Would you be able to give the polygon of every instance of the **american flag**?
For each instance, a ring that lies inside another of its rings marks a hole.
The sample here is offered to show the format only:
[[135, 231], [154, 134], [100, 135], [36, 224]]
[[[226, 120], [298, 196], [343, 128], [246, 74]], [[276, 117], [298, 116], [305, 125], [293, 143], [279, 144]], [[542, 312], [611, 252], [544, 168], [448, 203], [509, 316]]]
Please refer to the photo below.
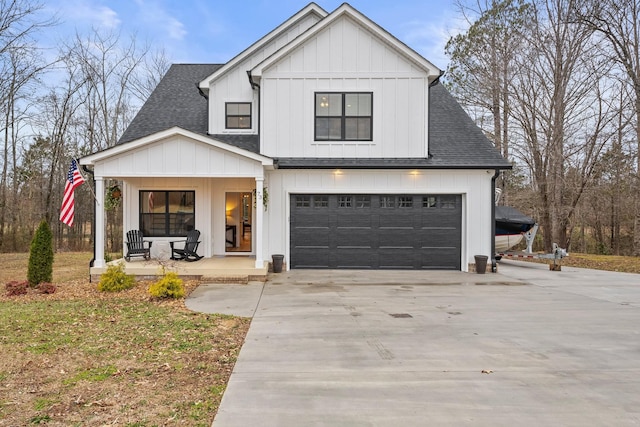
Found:
[[64, 190], [63, 200], [60, 215], [60, 220], [65, 224], [72, 227], [74, 220], [74, 190], [85, 181], [78, 169], [77, 163], [75, 159], [72, 159], [70, 168], [68, 172]]

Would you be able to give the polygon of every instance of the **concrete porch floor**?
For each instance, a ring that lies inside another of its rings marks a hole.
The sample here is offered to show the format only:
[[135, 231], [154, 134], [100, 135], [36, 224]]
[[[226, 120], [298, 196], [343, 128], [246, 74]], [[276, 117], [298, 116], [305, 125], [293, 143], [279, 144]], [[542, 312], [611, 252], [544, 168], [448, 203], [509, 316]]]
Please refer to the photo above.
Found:
[[[126, 273], [134, 275], [138, 279], [152, 278], [160, 275], [163, 267], [167, 271], [176, 271], [181, 278], [204, 280], [216, 282], [231, 282], [266, 281], [269, 266], [269, 262], [265, 261], [262, 268], [255, 268], [255, 257], [243, 256], [217, 256], [210, 258], [206, 258], [193, 262], [155, 259], [147, 260], [134, 258], [128, 262], [123, 259], [111, 261], [107, 265], [124, 263]], [[99, 280], [100, 275], [107, 271], [107, 267], [91, 267], [90, 272], [92, 280]]]

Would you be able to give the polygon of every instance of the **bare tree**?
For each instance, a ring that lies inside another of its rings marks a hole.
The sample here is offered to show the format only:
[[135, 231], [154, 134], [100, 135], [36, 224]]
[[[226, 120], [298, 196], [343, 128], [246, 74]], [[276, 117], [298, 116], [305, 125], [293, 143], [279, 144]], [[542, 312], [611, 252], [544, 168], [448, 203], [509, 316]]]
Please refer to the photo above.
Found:
[[[594, 30], [603, 35], [612, 52], [610, 56], [612, 60], [619, 64], [626, 74], [628, 83], [632, 88], [634, 97], [633, 108], [635, 113], [636, 169], [636, 190], [640, 184], [640, 64], [640, 0], [600, 0], [596, 1], [586, 0], [581, 4], [578, 19]], [[635, 212], [633, 250], [634, 256], [640, 256], [640, 192], [635, 191]]]
[[139, 49], [136, 44], [136, 40], [133, 36], [126, 44], [122, 43], [119, 35], [114, 33], [105, 34], [94, 29], [86, 39], [77, 34], [73, 44], [69, 48], [71, 60], [78, 64], [86, 82], [85, 88], [87, 100], [84, 112], [86, 120], [86, 139], [89, 151], [95, 151], [115, 145], [119, 137], [131, 120], [134, 112], [132, 108], [130, 86], [136, 74], [148, 52], [148, 48]]
[[604, 62], [593, 54], [592, 38], [593, 30], [576, 22], [574, 16], [576, 5], [574, 0], [545, 0], [536, 5], [534, 17], [527, 31], [529, 45], [519, 57], [520, 64], [518, 76], [513, 80], [513, 113], [521, 130], [520, 158], [532, 169], [533, 182], [538, 196], [539, 217], [544, 233], [544, 247], [550, 251], [553, 241], [564, 247], [569, 246], [571, 223], [577, 205], [592, 176], [599, 157], [611, 135], [612, 108], [603, 96], [609, 91], [608, 83], [603, 78]]
[[[54, 24], [53, 20], [40, 20], [36, 14], [43, 6], [39, 3], [28, 0], [0, 0], [0, 110], [2, 114], [0, 125], [0, 137], [2, 141], [0, 187], [0, 248], [14, 250], [17, 245], [16, 207], [19, 182], [13, 175], [19, 162], [21, 136], [20, 131], [25, 128], [28, 120], [26, 114], [30, 110], [33, 92], [31, 88], [41, 71], [45, 68], [34, 45], [33, 39], [39, 30]], [[8, 247], [4, 238], [9, 225], [11, 233], [11, 242]]]
[[163, 48], [153, 52], [146, 56], [139, 69], [132, 77], [130, 88], [132, 94], [139, 102], [144, 103], [149, 97], [168, 70], [171, 64]]

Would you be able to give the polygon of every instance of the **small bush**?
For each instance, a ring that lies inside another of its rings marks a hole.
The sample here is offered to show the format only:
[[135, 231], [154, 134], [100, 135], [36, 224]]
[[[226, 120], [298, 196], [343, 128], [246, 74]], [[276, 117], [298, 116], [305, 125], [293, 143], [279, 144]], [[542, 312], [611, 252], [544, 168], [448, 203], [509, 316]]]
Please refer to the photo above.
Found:
[[5, 288], [8, 296], [13, 296], [26, 294], [29, 283], [28, 281], [12, 281], [5, 284]]
[[30, 286], [34, 287], [43, 282], [51, 282], [53, 273], [53, 262], [54, 258], [52, 241], [53, 237], [49, 224], [44, 219], [40, 224], [31, 243], [29, 261], [28, 265], [27, 278]]
[[149, 288], [149, 292], [153, 297], [162, 298], [174, 298], [176, 299], [184, 297], [185, 293], [183, 282], [175, 272], [167, 272], [161, 279], [154, 283]]
[[124, 263], [119, 263], [116, 265], [110, 265], [105, 273], [101, 275], [100, 281], [98, 285], [98, 290], [104, 292], [116, 292], [129, 289], [135, 286], [135, 279], [133, 275], [129, 275], [124, 272]]
[[56, 289], [55, 285], [51, 283], [47, 282], [42, 282], [44, 283], [40, 283], [37, 287], [38, 291], [43, 294], [51, 294], [55, 293]]

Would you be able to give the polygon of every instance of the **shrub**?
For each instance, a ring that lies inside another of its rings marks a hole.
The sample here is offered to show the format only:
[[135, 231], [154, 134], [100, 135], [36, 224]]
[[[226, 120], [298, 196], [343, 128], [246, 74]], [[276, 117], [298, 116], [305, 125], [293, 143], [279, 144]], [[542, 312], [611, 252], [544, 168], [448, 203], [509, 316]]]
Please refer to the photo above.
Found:
[[27, 277], [30, 286], [34, 287], [43, 282], [52, 282], [53, 268], [53, 258], [52, 233], [48, 223], [44, 219], [40, 224], [31, 243]]
[[108, 266], [107, 271], [101, 275], [100, 281], [98, 285], [98, 290], [104, 292], [116, 292], [129, 289], [135, 286], [135, 279], [133, 275], [126, 274], [124, 270], [124, 263], [120, 263]]
[[5, 288], [8, 296], [22, 295], [27, 293], [27, 289], [29, 285], [28, 281], [12, 281], [5, 284]]
[[176, 299], [184, 297], [185, 293], [182, 281], [175, 272], [168, 272], [159, 280], [151, 285], [149, 288], [149, 292], [152, 296], [160, 298], [176, 298]]
[[43, 294], [51, 294], [55, 293], [56, 289], [55, 285], [51, 283], [47, 282], [42, 282], [44, 283], [40, 283], [37, 287], [38, 291]]

